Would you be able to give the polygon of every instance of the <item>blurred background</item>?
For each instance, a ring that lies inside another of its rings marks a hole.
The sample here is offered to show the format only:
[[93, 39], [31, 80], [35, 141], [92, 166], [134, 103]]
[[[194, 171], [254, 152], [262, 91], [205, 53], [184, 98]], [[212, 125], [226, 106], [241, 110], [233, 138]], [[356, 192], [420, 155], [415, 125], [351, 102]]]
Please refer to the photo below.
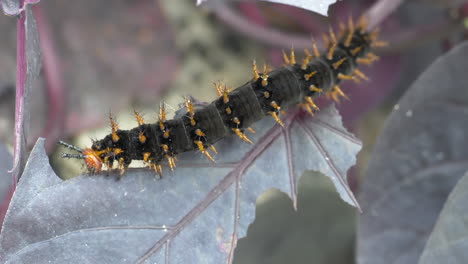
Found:
[[[161, 101], [171, 113], [178, 109], [183, 96], [193, 96], [200, 101], [212, 101], [216, 96], [213, 81], [222, 81], [234, 89], [251, 78], [251, 64], [253, 59], [272, 68], [282, 66], [281, 51], [295, 47], [297, 56], [301, 56], [303, 48], [310, 47], [312, 37], [320, 40], [323, 32], [352, 16], [356, 18], [376, 1], [339, 1], [329, 9], [329, 16], [325, 17], [299, 8], [266, 2], [217, 2], [196, 7], [194, 1], [184, 0], [158, 1], [149, 0], [79, 1], [67, 1], [47, 0], [33, 7], [40, 37], [43, 62], [41, 75], [32, 90], [30, 147], [39, 136], [45, 137], [52, 164], [58, 175], [65, 179], [81, 174], [85, 171], [82, 163], [59, 159], [62, 149], [55, 146], [59, 138], [83, 147], [89, 146], [92, 138], [100, 138], [109, 133], [108, 113], [115, 115], [122, 129], [134, 128], [133, 109], [141, 111], [148, 122], [155, 122]], [[353, 190], [358, 190], [374, 142], [383, 122], [399, 98], [424, 69], [436, 58], [467, 38], [466, 20], [468, 4], [463, 1], [435, 0], [413, 0], [404, 2], [397, 10], [381, 24], [381, 38], [392, 44], [376, 52], [382, 58], [371, 67], [361, 69], [372, 80], [358, 85], [350, 83], [343, 84], [342, 89], [351, 99], [338, 105], [346, 127], [364, 142], [358, 158], [358, 163], [347, 176]], [[239, 241], [234, 263], [308, 263], [299, 260], [315, 259], [314, 263], [354, 263], [355, 210], [342, 202], [328, 182], [311, 182], [304, 178], [300, 186], [298, 211], [294, 213], [290, 199], [280, 192], [271, 191], [259, 197], [256, 220], [249, 230], [248, 237]], [[10, 148], [13, 142], [16, 54], [16, 18], [0, 15], [0, 31], [3, 35], [0, 44], [0, 141]]]

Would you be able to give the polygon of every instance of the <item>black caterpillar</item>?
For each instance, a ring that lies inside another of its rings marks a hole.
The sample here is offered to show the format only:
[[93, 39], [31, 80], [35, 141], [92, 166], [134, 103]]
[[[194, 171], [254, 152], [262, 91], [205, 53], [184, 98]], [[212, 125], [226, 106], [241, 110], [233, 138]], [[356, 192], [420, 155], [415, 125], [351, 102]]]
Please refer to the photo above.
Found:
[[90, 173], [99, 173], [105, 164], [110, 171], [117, 160], [121, 175], [133, 160], [143, 160], [146, 165], [161, 175], [162, 171], [161, 163], [165, 160], [172, 170], [175, 166], [175, 155], [184, 152], [198, 150], [211, 160], [214, 161], [207, 148], [217, 153], [212, 144], [231, 134], [235, 134], [247, 143], [252, 143], [243, 132], [253, 123], [267, 115], [272, 116], [278, 124], [283, 125], [279, 117], [280, 111], [298, 104], [312, 115], [318, 108], [312, 100], [323, 93], [336, 101], [346, 96], [337, 85], [342, 80], [352, 80], [367, 79], [367, 77], [356, 68], [358, 64], [370, 64], [378, 58], [370, 51], [373, 47], [385, 45], [385, 43], [377, 40], [378, 31], [367, 32], [365, 18], [360, 18], [355, 26], [350, 18], [347, 27], [341, 22], [338, 40], [330, 27], [329, 35], [324, 35], [326, 51], [320, 54], [314, 41], [312, 47], [312, 54], [305, 50], [305, 57], [300, 64], [296, 62], [294, 51], [288, 56], [282, 52], [286, 66], [267, 73], [266, 67], [260, 74], [254, 61], [253, 66], [253, 79], [232, 91], [219, 83], [215, 84], [219, 98], [202, 108], [195, 110], [191, 101], [186, 98], [185, 105], [186, 115], [167, 121], [164, 107], [160, 108], [159, 121], [153, 124], [145, 124], [141, 116], [135, 111], [138, 126], [130, 130], [119, 130], [117, 125], [110, 116], [112, 133], [103, 139], [93, 142], [91, 148], [81, 149], [61, 141], [58, 143], [76, 151], [80, 154], [64, 153], [62, 157], [83, 159]]

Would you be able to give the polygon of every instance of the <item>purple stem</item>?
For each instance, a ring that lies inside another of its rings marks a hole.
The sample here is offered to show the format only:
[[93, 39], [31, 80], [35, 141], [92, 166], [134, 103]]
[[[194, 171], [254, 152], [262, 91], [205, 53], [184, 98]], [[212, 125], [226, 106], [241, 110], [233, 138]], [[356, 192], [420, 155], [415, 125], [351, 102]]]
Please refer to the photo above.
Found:
[[371, 29], [375, 28], [377, 26], [391, 14], [396, 10], [403, 1], [404, 0], [379, 0], [374, 4], [365, 12], [364, 13], [367, 18], [369, 22], [369, 24], [368, 28]]
[[[237, 14], [228, 6], [227, 6], [220, 1], [215, 1], [212, 6], [215, 13], [219, 19], [239, 32], [248, 36], [254, 39], [257, 39], [272, 46], [275, 46], [283, 48], [289, 48], [292, 46], [299, 49], [310, 47], [311, 37], [307, 36], [282, 32], [260, 25], [252, 23], [247, 20], [243, 17]], [[368, 18], [371, 28], [375, 27], [391, 14], [404, 0], [379, 0], [364, 13]], [[317, 38], [317, 42], [321, 42], [321, 38]]]
[[255, 24], [264, 26], [267, 25], [267, 21], [265, 19], [262, 15], [256, 3], [246, 2], [242, 2], [238, 4], [238, 6], [241, 11], [249, 20], [254, 22]]
[[[16, 77], [15, 118], [15, 126], [14, 147], [13, 160], [14, 160], [12, 177], [13, 175], [13, 188], [15, 188], [17, 180], [21, 176], [16, 174], [22, 171], [16, 168], [21, 165], [20, 163], [22, 152], [22, 140], [24, 128], [24, 114], [21, 113], [21, 109], [25, 107], [21, 105], [24, 103], [23, 98], [26, 78], [27, 64], [26, 66], [25, 33], [25, 23], [26, 15], [22, 12], [21, 12], [17, 21], [17, 49], [16, 53], [17, 57], [16, 73]], [[24, 5], [24, 1], [20, 0], [20, 5], [21, 9]]]
[[46, 125], [41, 133], [43, 137], [47, 138], [46, 145], [46, 149], [49, 153], [55, 145], [55, 144], [62, 135], [65, 125], [64, 88], [61, 69], [61, 64], [58, 57], [51, 32], [50, 26], [42, 9], [38, 4], [32, 8], [36, 19], [40, 42], [43, 59], [43, 68], [46, 84], [48, 103], [48, 112]]
[[220, 1], [212, 2], [215, 13], [219, 19], [241, 33], [255, 39], [258, 39], [273, 46], [277, 46], [285, 48], [290, 48], [292, 44], [296, 48], [302, 48], [309, 47], [311, 42], [311, 38], [302, 37], [304, 36], [280, 32], [263, 26], [252, 23], [234, 12]]
[[313, 16], [312, 13], [307, 11], [303, 9], [285, 5], [273, 5], [273, 8], [284, 14], [288, 18], [299, 24], [298, 25], [304, 30], [313, 34], [321, 33], [323, 29], [321, 26], [322, 22], [317, 16]]

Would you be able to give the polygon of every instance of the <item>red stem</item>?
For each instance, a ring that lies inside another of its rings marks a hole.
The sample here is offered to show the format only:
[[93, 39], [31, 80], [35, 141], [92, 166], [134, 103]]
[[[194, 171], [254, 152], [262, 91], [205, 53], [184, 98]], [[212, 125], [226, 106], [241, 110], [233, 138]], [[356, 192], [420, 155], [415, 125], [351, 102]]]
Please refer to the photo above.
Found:
[[404, 0], [379, 0], [374, 4], [365, 12], [364, 13], [367, 18], [369, 22], [369, 24], [368, 28], [371, 29], [375, 28], [377, 26], [391, 14], [398, 8], [403, 1]]
[[238, 4], [238, 6], [240, 10], [249, 20], [254, 22], [255, 24], [264, 26], [268, 23], [267, 22], [263, 16], [256, 3], [246, 2], [242, 2]]
[[[27, 67], [26, 63], [25, 38], [25, 21], [26, 15], [22, 12], [21, 12], [17, 21], [17, 49], [16, 53], [17, 57], [16, 74], [15, 120], [15, 129], [14, 146], [13, 161], [14, 161], [12, 174], [13, 178], [13, 188], [15, 188], [17, 180], [20, 175], [16, 175], [23, 171], [17, 167], [22, 165], [20, 163], [21, 158], [20, 156], [26, 154], [22, 152], [22, 140], [24, 128], [24, 114], [20, 112], [24, 109], [23, 103], [24, 105], [23, 97], [25, 85]], [[24, 5], [24, 1], [20, 0], [20, 5], [21, 9]]]
[[[229, 25], [237, 31], [250, 37], [264, 42], [272, 46], [276, 46], [284, 48], [289, 48], [292, 46], [299, 49], [310, 47], [311, 37], [302, 35], [293, 34], [277, 31], [261, 25], [251, 23], [241, 16], [237, 14], [228, 6], [219, 1], [217, 1], [212, 4], [215, 13], [220, 20]], [[369, 23], [369, 27], [372, 28], [378, 25], [386, 18], [395, 11], [398, 6], [404, 1], [402, 0], [380, 0], [363, 13], [368, 17]], [[317, 38], [318, 43], [322, 38]]]
[[313, 16], [312, 13], [302, 9], [291, 6], [283, 5], [275, 5], [272, 7], [282, 13], [296, 23], [306, 31], [315, 34], [322, 32], [321, 22], [317, 16]]
[[229, 25], [237, 31], [255, 39], [258, 39], [273, 46], [277, 46], [285, 48], [290, 48], [292, 44], [296, 48], [300, 48], [309, 47], [311, 42], [311, 38], [306, 38], [301, 35], [295, 35], [281, 32], [259, 25], [250, 22], [237, 14], [230, 8], [219, 1], [212, 2], [215, 13], [220, 20]]

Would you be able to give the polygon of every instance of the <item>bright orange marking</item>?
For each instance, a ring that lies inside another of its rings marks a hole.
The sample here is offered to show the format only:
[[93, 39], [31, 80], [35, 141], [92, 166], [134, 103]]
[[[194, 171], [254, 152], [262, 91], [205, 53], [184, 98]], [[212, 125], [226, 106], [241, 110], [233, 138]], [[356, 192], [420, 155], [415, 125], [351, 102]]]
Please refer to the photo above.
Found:
[[167, 158], [168, 164], [171, 170], [174, 170], [175, 166], [176, 168], [175, 161], [174, 157], [168, 156], [170, 155], [165, 155], [166, 160]]
[[167, 153], [169, 148], [168, 145], [164, 144], [161, 144], [161, 147], [164, 152]]
[[337, 41], [333, 31], [331, 27], [330, 27], [329, 31], [331, 42], [331, 44], [328, 50], [327, 57], [327, 59], [331, 60], [333, 58], [333, 54], [337, 44]]
[[170, 135], [170, 130], [165, 130], [163, 134], [163, 138], [168, 139]]
[[150, 152], [144, 152], [143, 155], [143, 160], [144, 162], [148, 162], [149, 158], [150, 158], [151, 154]]
[[317, 105], [316, 106], [312, 99], [312, 97], [308, 96], [306, 96], [305, 99], [306, 101], [313, 109], [318, 110], [319, 110], [319, 106], [318, 108]]
[[310, 91], [319, 92], [319, 93], [323, 91], [322, 89], [315, 87], [317, 86], [311, 85], [310, 84], [309, 89]]
[[312, 57], [310, 53], [307, 49], [304, 49], [304, 52], [306, 56], [303, 60], [301, 65], [301, 69], [304, 70], [308, 69], [307, 68], [307, 66], [310, 61], [310, 60]]
[[366, 58], [357, 58], [356, 61], [359, 64], [371, 65], [373, 61], [373, 60]]
[[195, 132], [196, 135], [202, 137], [206, 136], [205, 133], [203, 133], [200, 129], [196, 129]]
[[253, 144], [253, 142], [244, 135], [246, 134], [243, 134], [241, 130], [237, 128], [232, 128], [232, 131], [242, 140], [248, 143]]
[[262, 78], [262, 82], [261, 82], [264, 87], [268, 85], [268, 79], [267, 68], [266, 64], [264, 64], [263, 71], [263, 73], [261, 77]]
[[223, 103], [226, 104], [229, 102], [228, 91], [229, 93], [229, 88], [228, 88], [225, 86], [223, 90]]
[[166, 121], [166, 112], [164, 103], [162, 103], [159, 110], [159, 114], [158, 116], [160, 121], [162, 122]]
[[118, 128], [118, 125], [114, 120], [112, 116], [113, 115], [109, 115], [110, 122], [111, 126], [112, 134], [111, 133], [112, 140], [113, 142], [117, 142], [119, 139], [119, 137], [116, 132], [117, 132]]
[[210, 145], [209, 147], [215, 154], [219, 154], [218, 153], [216, 149], [213, 145]]
[[123, 150], [119, 148], [114, 148], [116, 149], [112, 149], [112, 151], [113, 155], [117, 155], [123, 153], [124, 151]]
[[259, 79], [260, 77], [260, 75], [259, 75], [257, 67], [256, 62], [257, 61], [253, 60], [252, 68], [253, 72], [253, 79], [254, 81]]
[[347, 75], [340, 73], [339, 72], [338, 77], [339, 79], [346, 80], [355, 80], [355, 77], [350, 75]]
[[340, 89], [338, 85], [335, 85], [333, 88], [334, 92], [335, 92], [346, 99], [349, 99], [344, 92]]
[[294, 49], [291, 49], [290, 52], [290, 63], [291, 65], [295, 65], [296, 64], [295, 53], [294, 54]]
[[284, 125], [280, 119], [279, 118], [276, 112], [271, 111], [271, 112], [268, 113], [273, 117], [275, 121], [283, 127], [284, 127]]
[[368, 81], [369, 79], [366, 75], [357, 69], [355, 69], [353, 73], [362, 79]]
[[198, 148], [201, 153], [205, 155], [205, 156], [213, 162], [215, 162], [215, 161], [211, 155], [210, 155], [208, 151], [206, 151], [203, 145], [202, 141], [199, 141], [195, 140], [194, 142]]
[[186, 96], [184, 99], [184, 104], [186, 111], [190, 116], [191, 117], [193, 117], [194, 113], [193, 105], [191, 101], [192, 100], [189, 100]]
[[305, 103], [304, 104], [300, 104], [301, 107], [309, 113], [312, 117], [314, 116], [314, 112], [313, 111], [309, 104]]
[[218, 96], [221, 96], [222, 94], [222, 83], [219, 81], [217, 82], [212, 83], [215, 85], [215, 88]]
[[144, 120], [140, 113], [135, 110], [134, 111], [134, 115], [136, 119], [139, 126], [143, 125], [144, 124]]
[[360, 51], [362, 50], [362, 46], [358, 46], [360, 47], [357, 47], [352, 50], [351, 49], [351, 54], [354, 56]]
[[389, 43], [385, 41], [375, 41], [371, 43], [371, 47], [385, 47], [389, 45]]
[[280, 108], [280, 106], [275, 102], [277, 101], [272, 101], [270, 104], [270, 106], [274, 108], [275, 109], [279, 110]]
[[153, 170], [158, 174], [161, 179], [162, 175], [162, 166], [155, 163], [154, 165], [153, 163]]
[[284, 61], [286, 65], [290, 65], [290, 61], [287, 55], [283, 49], [282, 51], [282, 56]]
[[316, 58], [320, 57], [320, 54], [318, 50], [317, 45], [315, 40], [313, 40], [312, 43], [312, 48], [315, 59]]
[[141, 130], [139, 133], [139, 142], [141, 143], [145, 143], [146, 142], [146, 138], [143, 132]]
[[343, 58], [332, 64], [332, 65], [334, 69], [338, 69], [338, 68], [347, 58], [345, 57]]
[[101, 172], [102, 166], [102, 160], [99, 156], [98, 152], [93, 150], [89, 148], [85, 149], [84, 149], [82, 154], [86, 156], [85, 157], [84, 161], [88, 169], [89, 170], [95, 173], [97, 173]]
[[159, 117], [159, 127], [161, 131], [163, 131], [165, 130], [165, 126], [164, 123], [166, 120], [166, 113], [164, 104], [163, 102], [160, 106], [158, 117]]
[[196, 123], [193, 117], [194, 117], [194, 111], [192, 102], [187, 98], [185, 96], [184, 100], [184, 104], [186, 111], [189, 115], [190, 119], [190, 122], [191, 126], [195, 126]]
[[318, 71], [314, 71], [308, 74], [304, 74], [304, 79], [307, 81], [309, 81], [310, 78], [314, 76], [317, 72]]

